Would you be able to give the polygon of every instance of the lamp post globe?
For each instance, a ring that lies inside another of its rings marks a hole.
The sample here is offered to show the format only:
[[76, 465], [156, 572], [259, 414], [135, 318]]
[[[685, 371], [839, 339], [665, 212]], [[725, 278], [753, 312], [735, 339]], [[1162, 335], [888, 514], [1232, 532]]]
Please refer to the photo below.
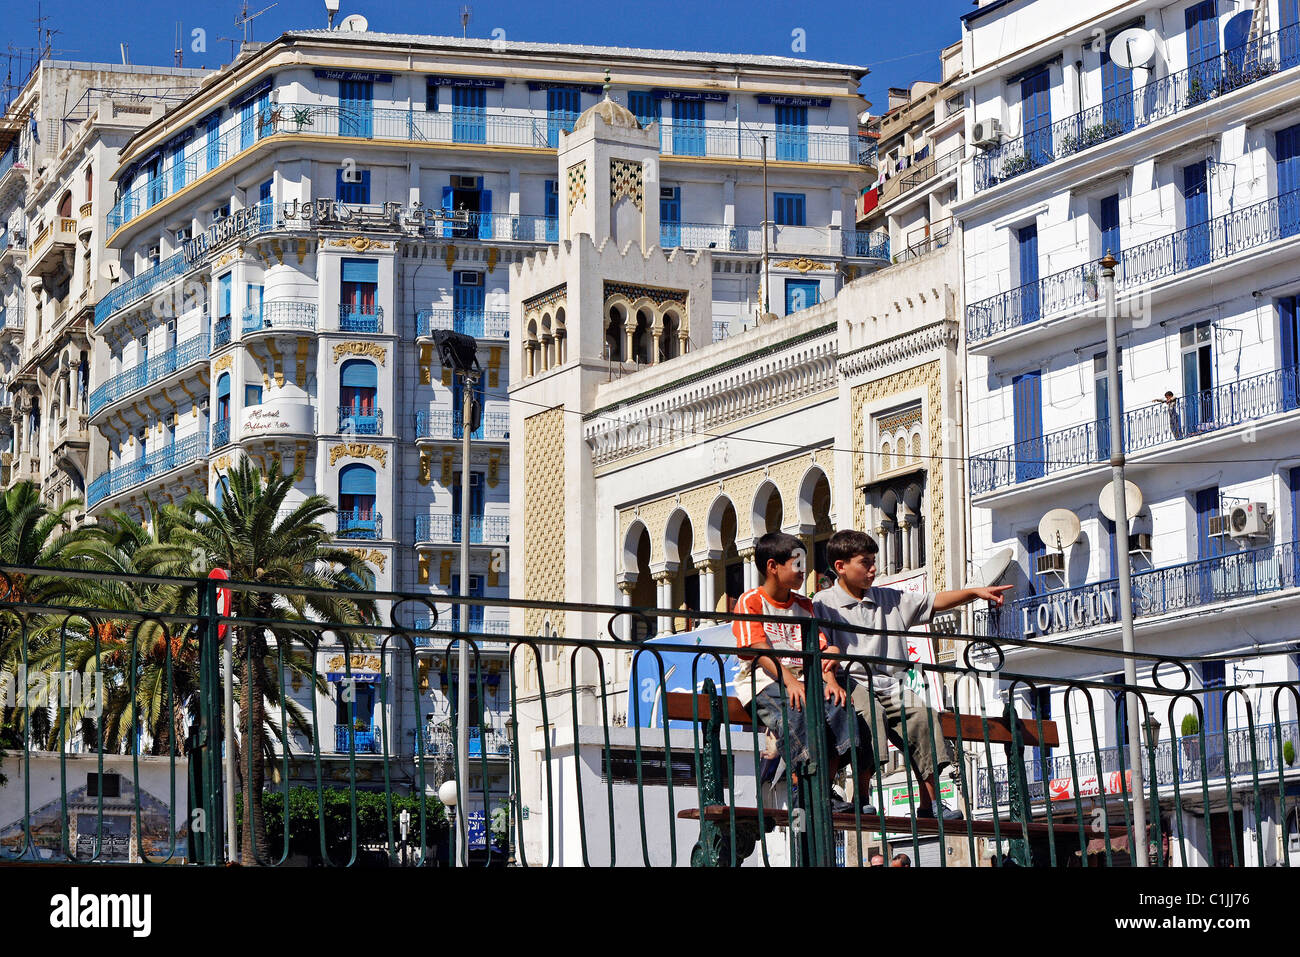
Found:
[[448, 780], [441, 785], [438, 790], [438, 798], [444, 805], [450, 808], [454, 808], [457, 804], [458, 796], [457, 782], [454, 780]]

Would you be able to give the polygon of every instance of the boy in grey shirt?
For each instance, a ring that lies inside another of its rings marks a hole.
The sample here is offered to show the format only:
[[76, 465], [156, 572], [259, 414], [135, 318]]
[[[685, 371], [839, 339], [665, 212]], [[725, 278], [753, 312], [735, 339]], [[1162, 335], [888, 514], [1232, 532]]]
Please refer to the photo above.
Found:
[[[933, 614], [981, 598], [1001, 606], [1007, 586], [970, 588], [933, 594], [906, 593], [892, 589], [871, 587], [875, 577], [878, 546], [868, 534], [853, 530], [840, 530], [827, 543], [827, 562], [835, 569], [837, 583], [816, 593], [813, 602], [815, 614], [828, 623], [828, 639], [845, 653], [908, 662], [906, 631], [929, 622]], [[936, 812], [947, 820], [962, 819], [960, 810], [946, 807], [937, 799], [936, 778], [948, 764], [946, 753], [938, 757], [930, 739], [930, 710], [924, 701], [904, 688], [900, 677], [909, 669], [906, 665], [853, 662], [848, 669], [853, 682], [852, 704], [873, 732], [873, 747], [864, 752], [882, 754], [886, 738], [908, 754], [922, 789], [917, 816], [934, 817]], [[831, 629], [837, 623], [873, 630], [876, 634]], [[865, 780], [875, 771], [874, 767], [858, 771]]]

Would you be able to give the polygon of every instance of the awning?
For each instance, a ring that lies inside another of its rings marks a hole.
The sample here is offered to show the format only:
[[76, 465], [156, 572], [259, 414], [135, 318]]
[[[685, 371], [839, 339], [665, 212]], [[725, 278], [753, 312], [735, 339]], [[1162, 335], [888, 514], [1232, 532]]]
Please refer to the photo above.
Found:
[[261, 81], [243, 90], [229, 101], [228, 105], [230, 109], [235, 109], [264, 93], [269, 92], [273, 84], [273, 77], [269, 76]]

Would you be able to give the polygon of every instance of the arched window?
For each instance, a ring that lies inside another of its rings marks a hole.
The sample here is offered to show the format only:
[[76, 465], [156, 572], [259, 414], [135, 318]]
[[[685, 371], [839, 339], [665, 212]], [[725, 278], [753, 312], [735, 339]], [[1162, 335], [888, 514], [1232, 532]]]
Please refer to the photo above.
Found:
[[58, 207], [58, 216], [62, 218], [67, 218], [72, 216], [72, 194], [70, 190], [64, 193], [60, 199]]
[[88, 165], [85, 172], [85, 203], [93, 202], [93, 187], [94, 183], [93, 174], [93, 165]]
[[228, 422], [230, 417], [230, 400], [231, 378], [229, 373], [223, 373], [219, 378], [217, 387], [216, 410], [216, 419], [219, 424]]
[[381, 416], [376, 406], [377, 386], [377, 366], [368, 360], [354, 359], [345, 362], [341, 368], [340, 381], [339, 432], [376, 435], [381, 433]]
[[212, 501], [217, 508], [222, 508], [224, 502], [225, 484], [224, 477], [218, 473], [217, 481], [214, 486]]
[[360, 464], [350, 464], [341, 470], [339, 476], [338, 530], [341, 537], [355, 537], [378, 538], [379, 517], [375, 509], [376, 483], [376, 473], [371, 467]]

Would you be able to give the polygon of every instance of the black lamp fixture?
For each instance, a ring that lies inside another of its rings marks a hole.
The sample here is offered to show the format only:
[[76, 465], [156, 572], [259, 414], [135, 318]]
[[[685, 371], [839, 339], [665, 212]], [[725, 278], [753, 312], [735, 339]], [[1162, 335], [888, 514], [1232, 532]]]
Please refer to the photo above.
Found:
[[479, 380], [482, 371], [478, 360], [476, 340], [471, 336], [449, 330], [433, 330], [433, 339], [438, 349], [441, 363], [444, 367], [449, 368], [465, 381], [464, 399], [469, 405], [471, 421], [470, 432], [476, 432], [481, 425], [483, 409], [476, 400], [475, 391], [471, 386]]

